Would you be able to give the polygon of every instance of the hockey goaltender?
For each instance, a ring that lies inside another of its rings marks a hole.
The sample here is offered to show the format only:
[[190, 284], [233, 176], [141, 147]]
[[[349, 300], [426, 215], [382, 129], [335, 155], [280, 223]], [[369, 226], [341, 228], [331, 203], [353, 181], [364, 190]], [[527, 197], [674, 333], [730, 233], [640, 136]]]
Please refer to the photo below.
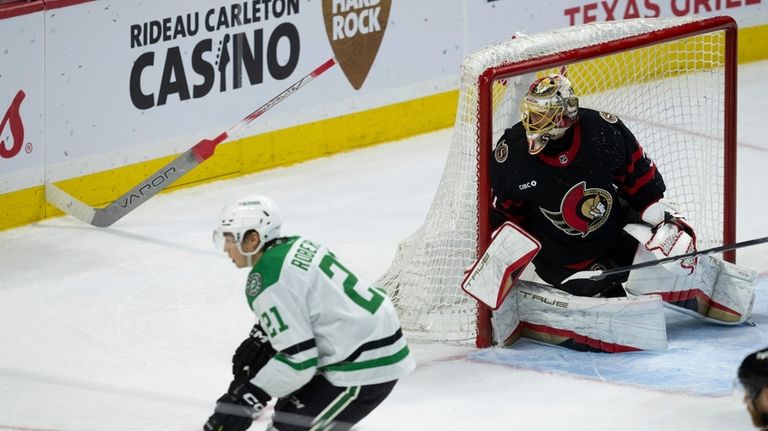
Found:
[[[489, 164], [492, 199], [491, 224], [495, 228], [490, 246], [466, 274], [461, 288], [494, 310], [493, 319], [494, 342], [508, 346], [522, 337], [577, 350], [611, 352], [667, 349], [664, 306], [710, 323], [736, 326], [749, 320], [754, 299], [756, 272], [707, 255], [676, 259], [634, 271], [589, 278], [578, 277], [579, 271], [601, 271], [696, 252], [696, 231], [665, 193], [666, 187], [660, 171], [625, 124], [613, 114], [581, 107], [569, 80], [563, 75], [553, 74], [534, 80], [521, 103], [521, 121], [505, 131], [495, 146]], [[530, 262], [536, 274], [523, 280], [519, 276]]]

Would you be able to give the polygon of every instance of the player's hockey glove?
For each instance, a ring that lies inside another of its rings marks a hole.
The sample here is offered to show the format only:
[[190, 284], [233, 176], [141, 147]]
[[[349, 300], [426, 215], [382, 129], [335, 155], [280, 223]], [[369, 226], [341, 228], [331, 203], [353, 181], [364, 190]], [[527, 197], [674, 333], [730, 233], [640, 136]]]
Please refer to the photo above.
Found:
[[268, 394], [261, 389], [245, 380], [234, 380], [230, 386], [229, 391], [217, 400], [214, 414], [210, 417], [203, 427], [204, 431], [245, 431], [250, 427], [253, 421], [259, 417], [262, 411], [271, 398]]
[[240, 379], [249, 380], [254, 377], [259, 370], [274, 356], [276, 352], [272, 347], [267, 335], [257, 323], [254, 326], [248, 338], [245, 339], [237, 349], [232, 358], [232, 372], [236, 379]]
[[[641, 215], [642, 220], [651, 225], [653, 235], [644, 245], [646, 249], [655, 255], [658, 259], [690, 253], [697, 251], [695, 231], [682, 214], [679, 213], [674, 203], [665, 199], [661, 199], [645, 209]], [[694, 257], [678, 261], [669, 262], [662, 265], [669, 271], [688, 275], [693, 273], [698, 259]]]

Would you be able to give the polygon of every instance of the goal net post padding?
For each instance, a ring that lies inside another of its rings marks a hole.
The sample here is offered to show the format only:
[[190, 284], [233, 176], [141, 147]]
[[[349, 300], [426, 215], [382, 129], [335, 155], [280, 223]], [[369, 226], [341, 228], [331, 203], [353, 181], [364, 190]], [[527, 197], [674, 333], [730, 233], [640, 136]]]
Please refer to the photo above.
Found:
[[438, 188], [422, 227], [399, 244], [393, 264], [377, 283], [391, 295], [397, 307], [403, 327], [410, 339], [490, 345], [490, 312], [459, 289], [464, 272], [487, 246], [491, 234], [488, 217], [490, 193], [487, 177], [488, 156], [502, 133], [520, 120], [519, 102], [534, 79], [548, 73], [565, 73], [578, 94], [581, 106], [616, 114], [630, 129], [661, 171], [667, 186], [666, 196], [674, 200], [696, 228], [700, 249], [735, 241], [736, 25], [731, 17], [639, 19], [588, 24], [534, 35], [519, 36], [483, 49], [467, 57], [460, 67], [459, 101], [450, 150]]

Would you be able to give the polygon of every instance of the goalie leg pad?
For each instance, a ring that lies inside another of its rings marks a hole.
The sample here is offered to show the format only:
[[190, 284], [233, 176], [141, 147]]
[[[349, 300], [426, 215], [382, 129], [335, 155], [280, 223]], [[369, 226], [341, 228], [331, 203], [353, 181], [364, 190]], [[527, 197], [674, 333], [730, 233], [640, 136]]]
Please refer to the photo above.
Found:
[[662, 301], [658, 296], [651, 296], [627, 298], [595, 298], [574, 296], [546, 285], [525, 281], [519, 281], [494, 316], [494, 337], [499, 344], [509, 345], [521, 336], [545, 343], [581, 351], [618, 352], [644, 350], [663, 350], [667, 348], [666, 326]]
[[495, 344], [506, 347], [511, 345], [517, 341], [522, 335], [522, 327], [519, 315], [519, 292], [516, 286], [506, 297], [499, 308], [492, 313], [492, 324], [493, 336]]
[[[690, 275], [675, 274], [658, 267], [654, 267], [631, 271], [625, 287], [631, 295], [646, 295], [653, 294], [660, 295], [668, 308], [713, 323], [728, 325], [735, 325], [743, 323], [750, 317], [755, 297], [754, 293], [757, 276], [755, 271], [709, 256], [701, 256], [694, 272]], [[656, 259], [653, 255], [639, 247], [634, 264]]]

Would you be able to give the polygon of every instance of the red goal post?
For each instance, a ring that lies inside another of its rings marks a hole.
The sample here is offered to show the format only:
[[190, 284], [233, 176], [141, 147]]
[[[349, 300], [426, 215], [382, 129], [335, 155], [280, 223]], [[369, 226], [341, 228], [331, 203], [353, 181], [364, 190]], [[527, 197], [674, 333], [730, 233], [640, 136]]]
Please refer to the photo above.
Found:
[[473, 340], [478, 347], [491, 345], [490, 312], [460, 291], [459, 285], [463, 272], [486, 247], [491, 234], [488, 218], [490, 191], [487, 175], [490, 152], [504, 129], [519, 121], [519, 100], [537, 74], [566, 72], [581, 100], [579, 105], [616, 114], [628, 125], [658, 167], [668, 186], [667, 196], [675, 200], [697, 229], [701, 249], [735, 241], [736, 157], [736, 69], [737, 25], [731, 17], [641, 19], [588, 24], [513, 39], [481, 49], [462, 63], [459, 102], [451, 147], [441, 181], [423, 227], [400, 244], [394, 263], [379, 282], [393, 297], [407, 335], [413, 338], [437, 341], [466, 342]]

